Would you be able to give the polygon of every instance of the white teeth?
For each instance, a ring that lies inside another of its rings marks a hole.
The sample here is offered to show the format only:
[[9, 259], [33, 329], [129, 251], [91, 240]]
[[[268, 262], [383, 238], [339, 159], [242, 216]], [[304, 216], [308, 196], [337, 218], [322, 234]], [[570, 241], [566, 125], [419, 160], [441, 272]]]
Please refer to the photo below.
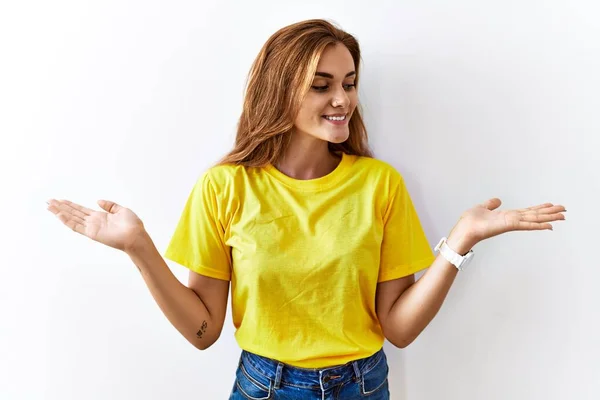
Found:
[[325, 116], [326, 119], [334, 121], [341, 121], [345, 120], [346, 117], [345, 116], [337, 117]]

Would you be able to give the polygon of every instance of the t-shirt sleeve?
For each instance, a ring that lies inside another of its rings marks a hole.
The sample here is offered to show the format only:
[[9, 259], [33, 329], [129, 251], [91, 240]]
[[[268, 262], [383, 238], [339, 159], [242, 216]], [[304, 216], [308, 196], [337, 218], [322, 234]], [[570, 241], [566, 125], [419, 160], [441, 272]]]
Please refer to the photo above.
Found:
[[435, 256], [427, 240], [418, 216], [404, 182], [401, 176], [399, 180], [391, 194], [386, 212], [384, 216], [384, 231], [381, 252], [381, 258], [378, 282], [391, 280], [407, 276], [429, 267], [433, 263]]
[[173, 235], [164, 254], [164, 257], [202, 275], [223, 280], [231, 280], [231, 249], [225, 242], [225, 228], [219, 214], [220, 206], [220, 199], [208, 173], [204, 173], [198, 180], [188, 198]]

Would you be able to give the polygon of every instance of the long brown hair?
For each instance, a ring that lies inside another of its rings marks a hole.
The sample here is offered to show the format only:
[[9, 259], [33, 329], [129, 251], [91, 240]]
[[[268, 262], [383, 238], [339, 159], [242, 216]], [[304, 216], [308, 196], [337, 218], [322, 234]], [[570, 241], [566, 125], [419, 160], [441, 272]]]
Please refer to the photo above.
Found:
[[[356, 75], [355, 83], [358, 87], [360, 52], [358, 41], [350, 34], [321, 19], [313, 19], [295, 23], [280, 29], [269, 38], [254, 61], [248, 77], [242, 113], [239, 120], [234, 148], [216, 164], [234, 164], [252, 167], [261, 167], [269, 163], [274, 164], [284, 152], [291, 138], [290, 133], [304, 97], [310, 89], [319, 60], [326, 47], [331, 44], [341, 43], [347, 47], [354, 60]], [[343, 143], [328, 143], [330, 151], [372, 157], [372, 152], [369, 147], [366, 129], [358, 105], [349, 122], [349, 138]]]

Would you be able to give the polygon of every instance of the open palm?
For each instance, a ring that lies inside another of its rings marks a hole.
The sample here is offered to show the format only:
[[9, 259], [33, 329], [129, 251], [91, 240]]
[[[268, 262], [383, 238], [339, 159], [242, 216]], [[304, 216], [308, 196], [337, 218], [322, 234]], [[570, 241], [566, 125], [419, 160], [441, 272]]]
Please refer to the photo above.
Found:
[[546, 203], [526, 208], [509, 210], [497, 210], [502, 202], [497, 198], [493, 198], [468, 210], [462, 214], [461, 220], [469, 226], [469, 231], [474, 240], [477, 242], [505, 233], [513, 231], [552, 230], [553, 228], [551, 222], [565, 220], [564, 212], [566, 211], [564, 206], [551, 203]]
[[49, 199], [47, 209], [55, 215], [65, 225], [74, 231], [90, 238], [91, 239], [111, 247], [121, 250], [125, 250], [132, 245], [138, 234], [144, 230], [143, 224], [139, 217], [132, 211], [113, 202], [105, 200], [98, 201], [99, 206], [105, 211], [95, 211], [90, 209], [66, 200], [59, 200]]

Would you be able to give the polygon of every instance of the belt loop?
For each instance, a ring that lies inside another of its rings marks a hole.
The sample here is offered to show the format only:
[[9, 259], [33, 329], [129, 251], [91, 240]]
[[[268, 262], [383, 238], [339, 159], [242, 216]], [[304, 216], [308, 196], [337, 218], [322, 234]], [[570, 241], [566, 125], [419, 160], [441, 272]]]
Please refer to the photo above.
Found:
[[358, 363], [357, 361], [353, 361], [352, 363], [356, 377], [356, 382], [359, 382], [361, 379], [361, 374], [359, 366], [358, 368]]
[[275, 379], [274, 388], [275, 389], [279, 389], [281, 380], [282, 370], [284, 365], [282, 362], [278, 362]]

